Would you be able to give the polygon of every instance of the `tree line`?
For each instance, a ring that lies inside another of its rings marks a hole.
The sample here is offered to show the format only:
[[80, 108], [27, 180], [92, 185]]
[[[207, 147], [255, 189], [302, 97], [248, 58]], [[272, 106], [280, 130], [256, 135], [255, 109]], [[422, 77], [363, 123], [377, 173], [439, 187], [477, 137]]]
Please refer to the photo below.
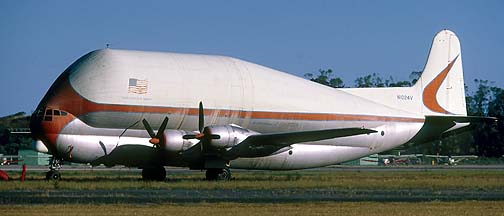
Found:
[[[477, 87], [475, 91], [470, 91], [466, 85], [466, 107], [468, 116], [474, 116], [495, 117], [500, 120], [495, 123], [484, 122], [472, 125], [468, 130], [445, 137], [437, 141], [418, 146], [414, 146], [407, 150], [407, 152], [414, 153], [451, 155], [476, 155], [486, 157], [504, 157], [504, 89], [494, 86], [494, 83], [487, 80], [474, 79], [474, 82]], [[412, 71], [409, 77], [410, 80], [401, 80], [397, 81], [392, 77], [386, 78], [382, 78], [379, 74], [375, 73], [356, 78], [353, 87], [359, 88], [378, 87], [412, 87], [420, 77], [422, 73], [421, 71]], [[332, 69], [323, 70], [319, 69], [318, 74], [306, 73], [305, 78], [318, 83], [335, 88], [343, 88], [347, 87], [341, 78], [336, 75]]]
[[[467, 111], [469, 116], [487, 116], [495, 117], [502, 120], [495, 123], [483, 123], [472, 126], [471, 130], [457, 134], [454, 136], [449, 136], [437, 141], [419, 146], [414, 146], [406, 150], [412, 153], [436, 154], [449, 155], [475, 155], [489, 157], [502, 157], [504, 154], [504, 119], [504, 89], [495, 86], [491, 81], [475, 79], [474, 82], [477, 87], [475, 91], [471, 91], [466, 87], [466, 97]], [[17, 154], [18, 149], [29, 149], [31, 145], [31, 138], [26, 136], [11, 134], [9, 129], [14, 128], [29, 128], [29, 117], [23, 111], [15, 114], [3, 117], [0, 117], [0, 154], [4, 154], [8, 155]], [[383, 78], [378, 74], [374, 73], [364, 76], [355, 79], [353, 87], [408, 87], [414, 85], [422, 73], [415, 71], [410, 74], [409, 80], [403, 80], [395, 81], [393, 77]], [[315, 82], [335, 88], [342, 88], [347, 87], [341, 78], [337, 76], [330, 68], [326, 70], [319, 70], [317, 75], [309, 73], [305, 74], [305, 78]]]
[[31, 149], [31, 137], [26, 135], [20, 135], [12, 134], [10, 130], [14, 128], [29, 128], [29, 117], [23, 112], [18, 112], [18, 113], [11, 115], [0, 117], [0, 154], [9, 155], [17, 155], [19, 149]]

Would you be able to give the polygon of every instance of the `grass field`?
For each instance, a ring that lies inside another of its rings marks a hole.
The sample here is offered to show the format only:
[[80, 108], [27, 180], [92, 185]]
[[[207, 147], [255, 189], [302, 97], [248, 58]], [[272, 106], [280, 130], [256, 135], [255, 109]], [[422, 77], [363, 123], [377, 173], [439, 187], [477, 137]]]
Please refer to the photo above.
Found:
[[63, 180], [58, 182], [44, 181], [44, 172], [27, 172], [26, 182], [19, 182], [19, 172], [11, 172], [10, 176], [15, 180], [0, 183], [0, 190], [42, 190], [65, 189], [75, 190], [118, 189], [226, 189], [261, 189], [259, 190], [294, 188], [301, 189], [322, 188], [345, 189], [434, 189], [489, 190], [504, 190], [504, 171], [492, 170], [487, 171], [463, 170], [423, 171], [402, 171], [398, 172], [386, 171], [375, 172], [341, 171], [334, 172], [326, 171], [289, 171], [237, 172], [233, 174], [234, 180], [226, 182], [214, 182], [202, 181], [204, 174], [198, 171], [173, 173], [168, 176], [168, 180], [161, 182], [145, 182], [140, 180], [140, 175], [138, 171], [88, 171], [62, 171]]
[[[170, 189], [186, 189], [190, 194], [202, 190], [216, 190], [225, 189], [238, 192], [245, 190], [275, 190], [304, 189], [310, 191], [319, 189], [341, 191], [366, 190], [370, 193], [381, 190], [386, 190], [395, 193], [400, 190], [423, 190], [430, 191], [445, 190], [481, 192], [504, 191], [504, 171], [494, 170], [459, 170], [425, 171], [380, 171], [376, 172], [352, 171], [285, 171], [233, 172], [233, 181], [223, 182], [203, 181], [204, 173], [196, 171], [171, 172], [165, 182], [147, 182], [141, 181], [139, 170], [117, 171], [84, 170], [86, 171], [62, 171], [63, 180], [58, 182], [44, 180], [45, 172], [29, 171], [25, 182], [19, 182], [20, 172], [8, 172], [14, 180], [0, 183], [0, 193], [6, 201], [13, 191], [76, 191], [111, 190], [156, 191]], [[368, 214], [385, 215], [504, 215], [504, 201], [455, 201], [389, 202], [380, 201], [368, 202], [338, 202], [332, 201], [316, 202], [312, 200], [304, 202], [255, 203], [231, 200], [231, 202], [208, 202], [204, 201], [187, 203], [181, 202], [144, 202], [100, 204], [101, 201], [93, 202], [58, 204], [58, 202], [24, 204], [24, 202], [16, 202], [12, 205], [0, 204], [1, 215], [198, 215], [202, 214], [206, 216], [219, 215], [360, 215]], [[125, 196], [132, 195], [125, 191]]]
[[134, 205], [82, 205], [78, 204], [66, 205], [26, 205], [0, 206], [0, 211], [4, 216], [13, 215], [121, 215], [175, 215], [179, 216], [192, 215], [201, 215], [210, 216], [217, 215], [221, 216], [226, 215], [257, 215], [261, 216], [268, 215], [380, 215], [426, 215], [430, 216], [447, 215], [504, 215], [504, 201], [497, 202], [489, 201], [485, 202], [469, 201], [463, 202], [435, 202], [413, 203], [401, 203], [394, 202], [390, 203], [370, 202], [332, 202], [310, 203], [263, 204], [219, 203], [180, 204]]

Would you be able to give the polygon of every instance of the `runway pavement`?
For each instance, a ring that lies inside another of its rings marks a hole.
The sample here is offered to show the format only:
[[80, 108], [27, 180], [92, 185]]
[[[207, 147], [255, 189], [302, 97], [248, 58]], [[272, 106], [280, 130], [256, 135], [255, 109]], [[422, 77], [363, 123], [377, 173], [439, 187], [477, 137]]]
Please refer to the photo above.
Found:
[[182, 189], [159, 189], [155, 190], [151, 189], [145, 190], [58, 190], [44, 191], [40, 190], [30, 191], [0, 191], [0, 204], [43, 204], [47, 203], [56, 204], [82, 203], [93, 204], [131, 203], [140, 204], [163, 203], [185, 203], [218, 202], [257, 203], [275, 203], [298, 202], [331, 201], [366, 201], [389, 202], [413, 202], [436, 201], [452, 201], [475, 200], [483, 201], [496, 200], [504, 200], [504, 191], [474, 191], [417, 189], [413, 190], [377, 190], [355, 189], [283, 189], [263, 190], [241, 189], [206, 189], [202, 190]]

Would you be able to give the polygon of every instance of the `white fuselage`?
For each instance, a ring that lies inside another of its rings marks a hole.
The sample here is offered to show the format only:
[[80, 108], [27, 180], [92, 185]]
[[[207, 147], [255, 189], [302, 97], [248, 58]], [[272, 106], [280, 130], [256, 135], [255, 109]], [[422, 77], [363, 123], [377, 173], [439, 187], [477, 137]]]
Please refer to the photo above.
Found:
[[[413, 87], [353, 89], [335, 89], [279, 71], [230, 57], [217, 56], [103, 49], [91, 52], [79, 59], [61, 74], [44, 97], [32, 117], [30, 127], [37, 149], [46, 149], [55, 156], [70, 161], [85, 163], [113, 165], [119, 164], [140, 167], [157, 167], [167, 165], [196, 168], [210, 168], [218, 162], [221, 169], [224, 161], [234, 168], [255, 169], [299, 169], [325, 166], [359, 158], [363, 156], [385, 151], [409, 142], [420, 143], [439, 137], [442, 133], [460, 128], [468, 125], [466, 108], [460, 43], [457, 36], [449, 30], [442, 30], [434, 37], [428, 59], [422, 74]], [[203, 151], [205, 144], [195, 139], [183, 139], [184, 135], [198, 130], [199, 102], [205, 103], [204, 118], [205, 125], [224, 128], [229, 127], [251, 134], [261, 133], [270, 139], [280, 133], [301, 134], [307, 138], [306, 132], [330, 129], [331, 133], [348, 129], [377, 132], [368, 134], [337, 136], [333, 139], [301, 139], [319, 141], [299, 143], [283, 141], [289, 145], [256, 144], [238, 148], [242, 156], [226, 159], [221, 154], [233, 149], [219, 148], [219, 152]], [[145, 120], [155, 129], [159, 129], [166, 116], [170, 119], [163, 133], [164, 141], [163, 151], [156, 150], [149, 141], [154, 132], [147, 133]]]
[[[265, 67], [229, 57], [116, 50], [104, 49], [89, 53], [70, 66], [55, 83], [38, 107], [63, 110], [76, 117], [67, 121], [55, 135], [54, 144], [44, 143], [49, 146], [54, 145], [53, 151], [67, 160], [84, 163], [115, 165], [144, 166], [155, 162], [146, 158], [155, 158], [164, 165], [188, 166], [177, 153], [157, 156], [148, 140], [149, 136], [140, 123], [140, 119], [147, 119], [156, 130], [165, 116], [170, 118], [167, 129], [197, 131], [197, 105], [200, 100], [205, 104], [205, 125], [221, 125], [234, 124], [261, 133], [269, 133], [357, 127], [375, 129], [377, 133], [291, 145], [289, 149], [266, 157], [248, 158], [239, 158], [231, 162], [232, 168], [261, 169], [298, 169], [325, 166], [350, 160], [391, 149], [410, 141], [422, 127], [424, 122], [424, 116], [386, 106], [376, 102]], [[59, 117], [54, 115], [54, 122]]]

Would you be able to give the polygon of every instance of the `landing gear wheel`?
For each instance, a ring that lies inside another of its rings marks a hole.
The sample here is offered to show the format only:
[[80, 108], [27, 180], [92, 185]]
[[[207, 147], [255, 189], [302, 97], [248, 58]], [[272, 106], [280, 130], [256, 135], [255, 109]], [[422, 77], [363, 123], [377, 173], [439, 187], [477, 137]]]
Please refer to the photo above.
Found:
[[46, 174], [46, 180], [52, 180], [56, 181], [61, 180], [61, 176], [59, 170], [60, 168], [61, 170], [61, 159], [58, 158], [54, 156], [53, 156], [50, 158], [49, 165], [50, 172], [49, 170]]
[[57, 181], [61, 179], [61, 175], [60, 175], [59, 171], [55, 170], [51, 170], [46, 173], [46, 180], [52, 180]]
[[206, 180], [213, 181], [226, 181], [231, 180], [231, 173], [229, 169], [227, 168], [223, 168], [225, 169], [208, 169], [206, 172]]
[[142, 173], [142, 179], [148, 181], [164, 181], [166, 178], [166, 171], [164, 167], [151, 167], [149, 168], [143, 168]]

